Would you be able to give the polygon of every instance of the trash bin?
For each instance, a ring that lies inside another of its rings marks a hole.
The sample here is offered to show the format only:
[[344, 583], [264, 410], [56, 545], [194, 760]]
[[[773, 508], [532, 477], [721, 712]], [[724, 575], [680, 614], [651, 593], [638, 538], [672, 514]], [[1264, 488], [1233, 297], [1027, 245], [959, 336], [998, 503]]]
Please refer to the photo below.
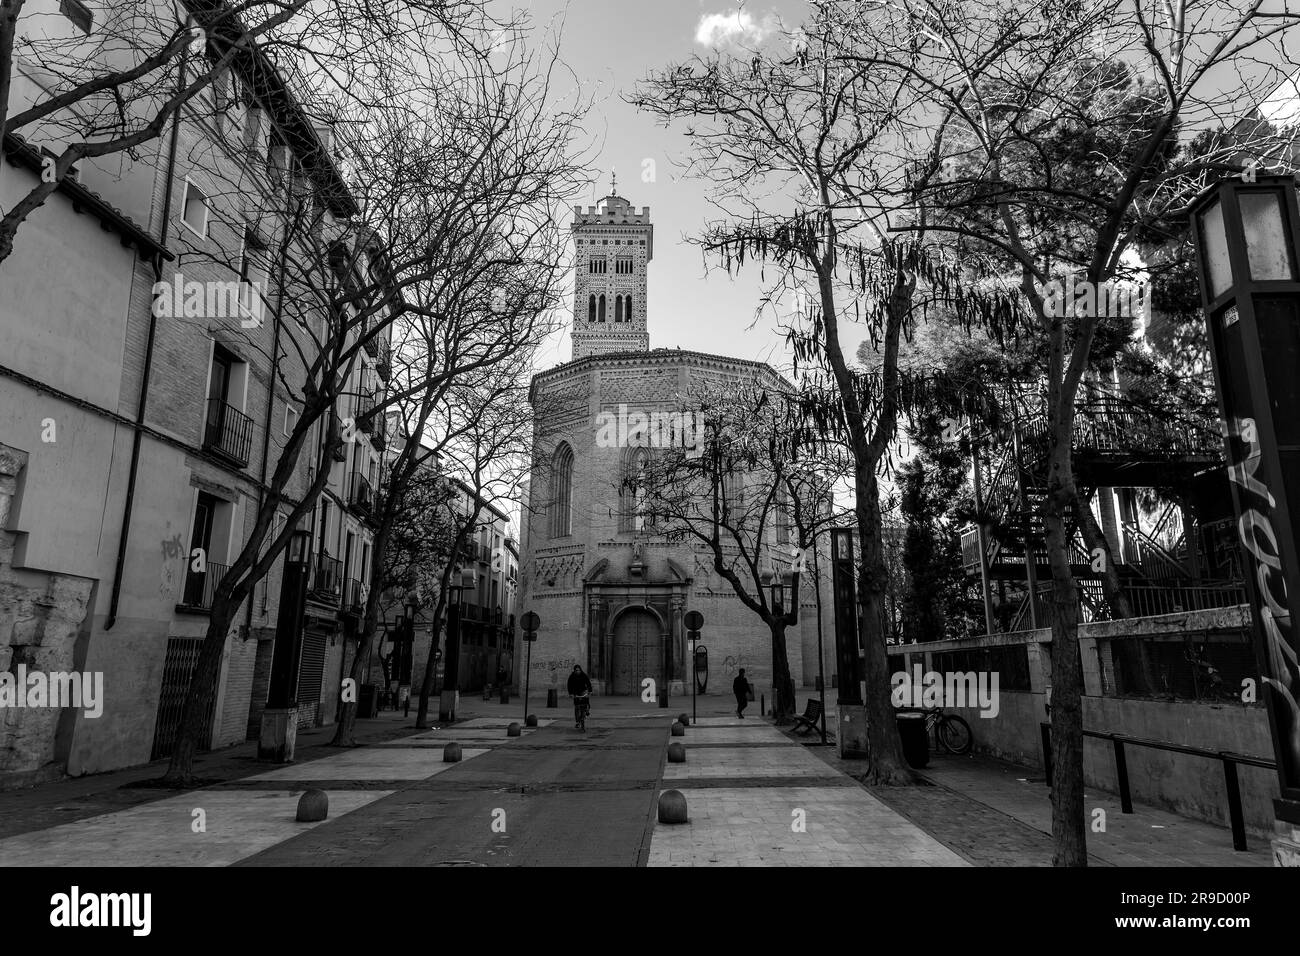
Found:
[[924, 715], [917, 712], [900, 712], [895, 715], [905, 759], [913, 769], [923, 769], [928, 765], [929, 747], [929, 740], [926, 728]]
[[547, 708], [558, 708], [558, 690], [555, 688], [550, 688], [547, 692]]

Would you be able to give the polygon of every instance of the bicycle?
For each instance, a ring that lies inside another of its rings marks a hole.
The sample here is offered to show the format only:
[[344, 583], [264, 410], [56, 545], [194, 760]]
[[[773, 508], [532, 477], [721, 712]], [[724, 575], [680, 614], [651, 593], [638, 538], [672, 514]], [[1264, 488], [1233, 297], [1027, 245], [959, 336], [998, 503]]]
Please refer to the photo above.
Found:
[[590, 711], [590, 696], [588, 692], [581, 695], [574, 695], [575, 719], [575, 729], [581, 730], [585, 732], [585, 720]]
[[973, 746], [973, 735], [969, 724], [957, 714], [947, 714], [939, 707], [924, 710], [927, 733], [932, 733], [937, 746], [955, 755], [967, 754]]

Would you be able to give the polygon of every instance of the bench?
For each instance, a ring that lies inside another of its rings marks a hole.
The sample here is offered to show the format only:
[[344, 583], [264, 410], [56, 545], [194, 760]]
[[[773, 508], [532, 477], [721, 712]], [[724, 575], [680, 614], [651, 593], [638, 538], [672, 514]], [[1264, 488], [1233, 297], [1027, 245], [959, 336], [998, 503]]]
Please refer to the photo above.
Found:
[[794, 717], [796, 722], [795, 728], [800, 734], [806, 736], [808, 732], [813, 731], [820, 732], [819, 724], [822, 716], [822, 704], [819, 698], [810, 698], [807, 703], [804, 715]]

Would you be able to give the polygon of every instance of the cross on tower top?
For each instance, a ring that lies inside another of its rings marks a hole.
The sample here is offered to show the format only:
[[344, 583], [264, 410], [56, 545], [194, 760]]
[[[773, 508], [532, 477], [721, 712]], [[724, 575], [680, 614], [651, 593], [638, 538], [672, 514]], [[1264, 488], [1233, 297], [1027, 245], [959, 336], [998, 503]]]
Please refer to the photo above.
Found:
[[611, 195], [617, 195], [616, 180], [616, 171], [612, 166], [611, 171]]

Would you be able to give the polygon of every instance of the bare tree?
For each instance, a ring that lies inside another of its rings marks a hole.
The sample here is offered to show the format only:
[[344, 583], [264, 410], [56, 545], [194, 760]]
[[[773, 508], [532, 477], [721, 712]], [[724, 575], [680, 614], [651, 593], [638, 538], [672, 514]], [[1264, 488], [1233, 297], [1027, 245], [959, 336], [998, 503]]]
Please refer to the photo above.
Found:
[[[333, 216], [317, 189], [289, 189], [288, 215], [267, 213], [266, 221], [280, 229], [268, 270], [283, 286], [271, 313], [277, 333], [270, 363], [279, 382], [299, 404], [299, 414], [259, 497], [252, 532], [214, 593], [209, 626], [183, 709], [181, 735], [165, 780], [174, 785], [187, 784], [207, 702], [214, 691], [225, 634], [238, 608], [277, 559], [327, 483], [331, 462], [356, 425], [340, 420], [341, 398], [355, 407], [354, 419], [382, 415], [387, 407], [472, 375], [500, 360], [502, 342], [517, 343], [519, 330], [510, 323], [488, 320], [440, 327], [434, 290], [462, 275], [464, 249], [497, 249], [535, 241], [547, 228], [529, 210], [551, 208], [568, 187], [548, 177], [564, 163], [573, 116], [548, 98], [550, 61], [537, 64], [525, 53], [503, 60], [473, 59], [428, 71], [432, 64], [422, 51], [414, 51], [407, 68], [371, 79], [377, 86], [373, 103], [335, 99], [341, 150], [357, 179], [346, 195], [329, 196], [348, 218]], [[450, 361], [378, 395], [357, 374], [360, 352], [378, 340], [403, 316], [425, 325], [424, 340], [436, 342], [438, 364], [446, 336], [461, 344], [451, 350]], [[308, 449], [314, 458], [310, 482], [295, 499], [286, 491]], [[244, 194], [239, 166], [228, 174], [231, 194]], [[285, 523], [278, 534], [267, 536], [281, 509]], [[373, 594], [367, 616], [372, 633], [378, 598]]]
[[518, 24], [492, 21], [478, 4], [454, 0], [185, 0], [180, 4], [149, 0], [125, 0], [83, 8], [75, 17], [30, 5], [26, 0], [0, 0], [0, 127], [7, 151], [25, 142], [45, 152], [39, 180], [0, 216], [0, 262], [10, 256], [19, 227], [72, 174], [94, 186], [128, 175], [134, 163], [144, 163], [143, 174], [162, 164], [159, 143], [169, 124], [189, 105], [233, 114], [245, 108], [245, 93], [263, 94], [276, 85], [274, 74], [288, 75], [301, 88], [310, 75], [313, 84], [362, 99], [375, 95], [374, 78], [409, 60], [409, 51], [433, 47], [481, 57], [482, 36], [516, 30]]
[[[444, 447], [443, 466], [447, 475], [458, 477], [470, 493], [464, 505], [453, 503], [449, 521], [456, 531], [451, 554], [460, 555], [482, 522], [483, 513], [492, 506], [502, 510], [516, 499], [528, 471], [532, 415], [527, 399], [527, 386], [521, 365], [506, 374], [467, 390], [460, 401], [445, 405], [440, 420], [430, 424], [433, 431], [458, 436]], [[446, 617], [453, 578], [460, 570], [459, 564], [454, 559], [445, 565], [432, 618], [432, 632], [436, 637]], [[430, 699], [436, 675], [435, 655], [430, 652], [421, 686], [416, 727], [428, 727]], [[447, 662], [459, 651], [448, 637]]]
[[[790, 670], [786, 629], [797, 624], [802, 579], [817, 541], [836, 520], [830, 506], [829, 477], [813, 465], [820, 442], [804, 447], [806, 435], [791, 397], [759, 387], [738, 390], [732, 385], [727, 392], [701, 396], [705, 430], [691, 451], [678, 448], [638, 451], [621, 485], [622, 494], [653, 533], [691, 542], [710, 557], [715, 572], [727, 582], [740, 602], [762, 620], [772, 639], [773, 714], [779, 726], [790, 723], [795, 710], [795, 689]], [[790, 580], [788, 603], [778, 600], [770, 587]]]
[[[754, 261], [781, 269], [775, 293], [794, 293], [796, 308], [787, 332], [809, 422], [844, 443], [854, 462], [854, 495], [858, 538], [870, 779], [880, 783], [911, 783], [890, 702], [888, 665], [882, 627], [887, 578], [882, 539], [880, 472], [888, 458], [907, 391], [898, 366], [899, 343], [931, 298], [946, 301], [961, 324], [987, 323], [1007, 315], [999, 299], [964, 295], [956, 265], [939, 261], [922, 239], [900, 242], [889, 234], [896, 220], [915, 221], [914, 195], [939, 169], [932, 156], [915, 157], [908, 136], [926, 120], [914, 76], [920, 53], [909, 28], [886, 20], [857, 46], [860, 57], [845, 56], [846, 19], [867, 17], [862, 5], [817, 1], [802, 28], [779, 35], [768, 47], [682, 63], [651, 76], [632, 101], [668, 121], [682, 121], [695, 147], [690, 170], [711, 180], [729, 218], [710, 229], [699, 241], [731, 271]], [[862, 322], [882, 357], [878, 373], [851, 367], [843, 337], [852, 322]]]

